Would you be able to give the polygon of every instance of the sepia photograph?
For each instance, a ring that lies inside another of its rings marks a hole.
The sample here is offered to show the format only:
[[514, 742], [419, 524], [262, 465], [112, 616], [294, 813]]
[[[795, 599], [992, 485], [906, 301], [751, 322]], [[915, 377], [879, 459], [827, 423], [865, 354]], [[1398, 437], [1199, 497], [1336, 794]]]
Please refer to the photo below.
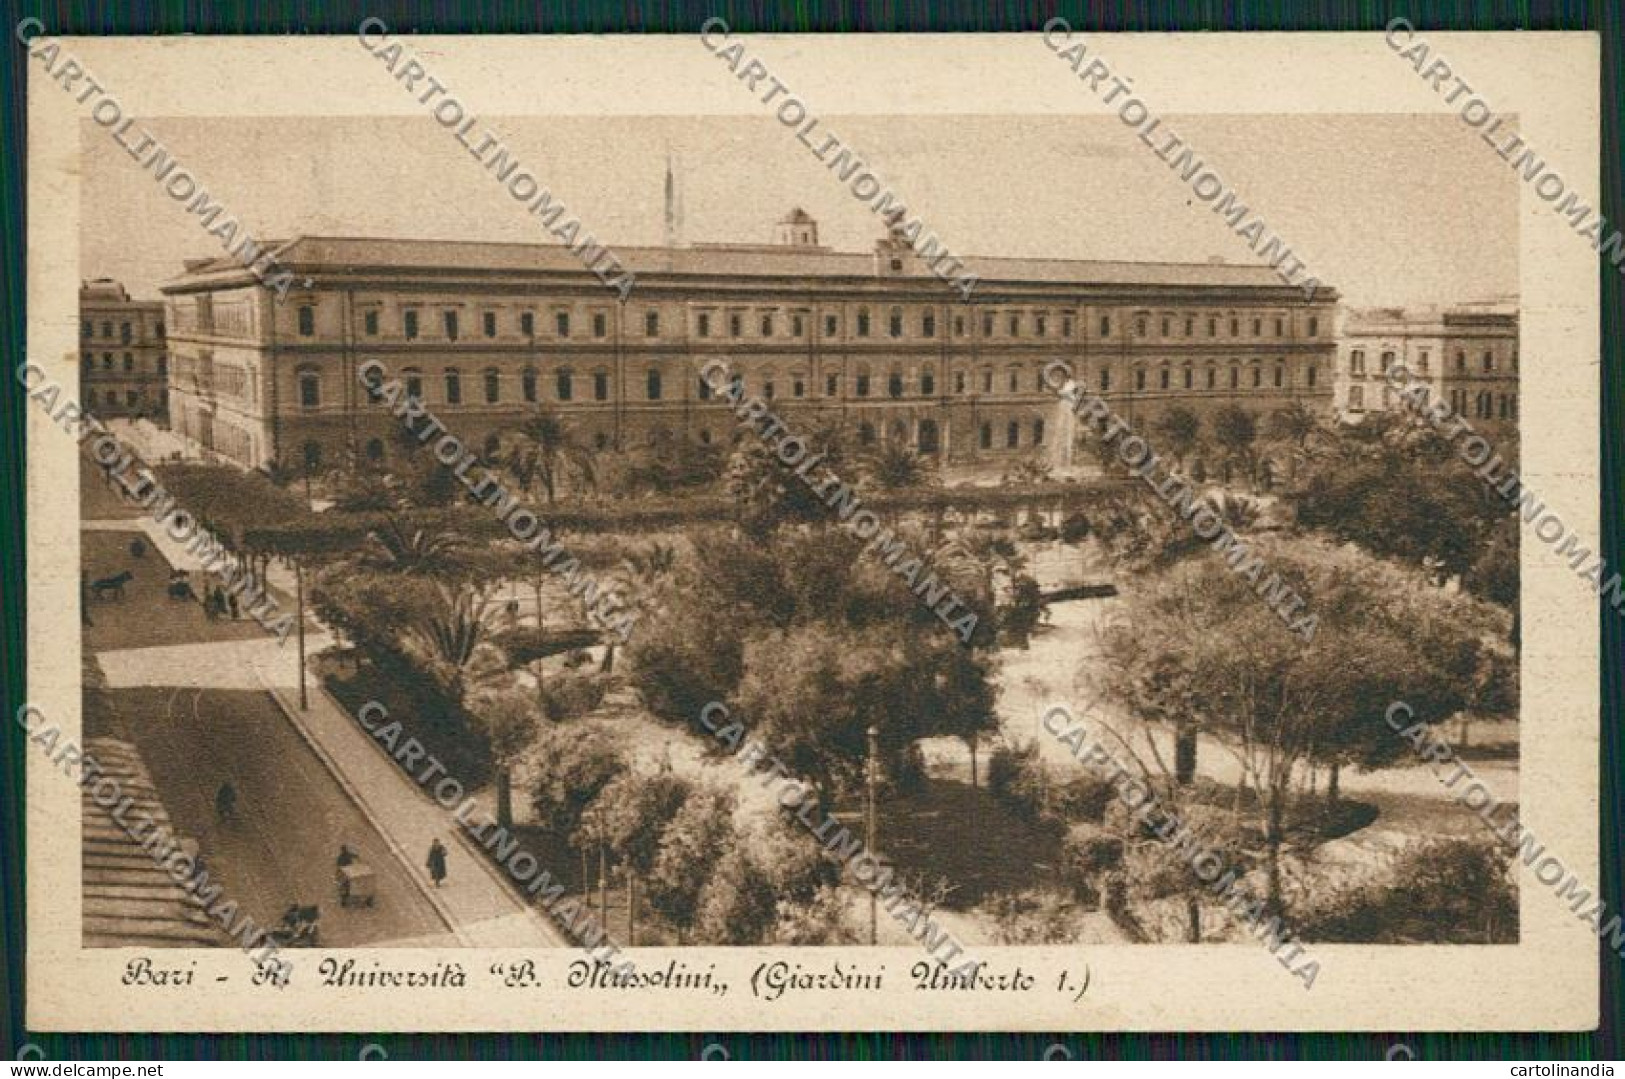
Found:
[[[1595, 1025], [1598, 940], [1625, 937], [1597, 876], [1597, 608], [1625, 604], [1597, 523], [1595, 299], [1564, 293], [1610, 251], [1594, 185], [1596, 148], [1515, 84], [1489, 88], [1511, 54], [1595, 92], [1594, 37], [1433, 35], [1407, 24], [1295, 46], [1083, 35], [1064, 21], [973, 47], [988, 60], [986, 102], [926, 75], [948, 41], [749, 37], [716, 19], [659, 43], [416, 38], [368, 18], [351, 38], [141, 44], [25, 36], [37, 122], [31, 190], [56, 246], [30, 274], [34, 345], [17, 373], [30, 422], [30, 605], [42, 664], [24, 711], [30, 784], [32, 888], [75, 898], [28, 914], [49, 927], [31, 1010], [86, 1030], [68, 968], [146, 1029], [645, 1029], [1482, 1029]], [[1344, 59], [1383, 87], [1334, 98], [1328, 85], [1262, 94], [1222, 58], [1252, 51], [1303, 72]], [[650, 82], [619, 102], [580, 78], [603, 55], [644, 62]], [[523, 54], [561, 61], [527, 90], [502, 85], [501, 64]], [[319, 108], [266, 85], [277, 80], [357, 88]], [[1468, 64], [1485, 74], [1479, 113], [1446, 93]], [[161, 69], [197, 86], [229, 78], [217, 101], [156, 85]], [[906, 93], [867, 59], [888, 56], [919, 78]], [[1471, 1003], [1447, 989], [1467, 976], [1497, 988]], [[1421, 999], [1408, 1021], [1390, 997], [1409, 983]]]

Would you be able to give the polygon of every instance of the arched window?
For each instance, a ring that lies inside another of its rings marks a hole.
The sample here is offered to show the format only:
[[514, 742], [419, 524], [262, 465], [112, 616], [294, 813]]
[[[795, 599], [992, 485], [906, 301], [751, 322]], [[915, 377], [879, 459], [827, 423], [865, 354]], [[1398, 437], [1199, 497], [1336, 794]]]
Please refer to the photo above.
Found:
[[1251, 365], [1251, 384], [1253, 388], [1258, 388], [1262, 386], [1262, 368], [1258, 361], [1254, 360]]
[[936, 392], [935, 383], [934, 368], [928, 364], [921, 367], [920, 380], [920, 393], [925, 396], [934, 396]]
[[870, 373], [867, 365], [859, 366], [856, 378], [855, 395], [859, 397], [868, 397], [870, 390]]
[[1134, 371], [1135, 391], [1143, 391], [1146, 387], [1146, 371], [1142, 368], [1136, 367]]
[[1193, 388], [1194, 374], [1192, 367], [1187, 363], [1183, 369], [1183, 388], [1188, 389]]
[[904, 392], [904, 382], [902, 373], [894, 368], [888, 376], [887, 385], [888, 396], [894, 399], [902, 397]]
[[1206, 388], [1211, 389], [1216, 388], [1217, 378], [1217, 371], [1216, 367], [1209, 365], [1206, 370]]
[[526, 368], [521, 375], [521, 384], [523, 400], [527, 403], [536, 403], [538, 396], [538, 379], [537, 372], [531, 368]]
[[493, 404], [500, 402], [500, 381], [499, 372], [494, 368], [486, 370], [483, 375], [483, 382], [484, 396], [486, 403]]
[[445, 394], [446, 403], [452, 405], [459, 405], [462, 401], [462, 395], [460, 371], [456, 369], [447, 369], [444, 374]]
[[1168, 390], [1171, 386], [1171, 372], [1169, 367], [1165, 365], [1159, 369], [1159, 388], [1163, 390]]
[[556, 373], [556, 395], [558, 400], [562, 402], [570, 402], [573, 398], [573, 371], [568, 368], [561, 368]]
[[313, 409], [321, 406], [321, 384], [319, 372], [309, 368], [302, 368], [298, 374], [299, 396], [301, 407]]

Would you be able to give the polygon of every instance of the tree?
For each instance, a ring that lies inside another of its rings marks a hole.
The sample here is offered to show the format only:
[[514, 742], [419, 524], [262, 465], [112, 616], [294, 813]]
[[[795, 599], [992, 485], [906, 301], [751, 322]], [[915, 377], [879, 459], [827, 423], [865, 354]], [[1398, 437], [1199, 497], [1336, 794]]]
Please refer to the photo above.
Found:
[[366, 543], [357, 560], [361, 567], [383, 571], [443, 578], [455, 576], [463, 569], [467, 543], [463, 537], [445, 528], [413, 523], [399, 512], [388, 512], [380, 524], [368, 532]]
[[536, 705], [529, 697], [510, 689], [506, 691], [485, 691], [472, 695], [467, 707], [477, 731], [488, 744], [497, 784], [497, 823], [502, 828], [511, 829], [513, 822], [511, 788], [512, 768], [535, 743], [540, 717]]
[[771, 879], [746, 848], [737, 844], [727, 850], [705, 883], [699, 899], [691, 937], [695, 944], [728, 945], [758, 945], [768, 943], [778, 923], [778, 898]]
[[917, 453], [903, 441], [883, 440], [859, 460], [859, 471], [864, 487], [877, 492], [899, 491], [926, 485], [937, 477], [929, 461]]
[[[631, 607], [639, 620], [660, 608], [658, 594], [677, 566], [677, 551], [671, 544], [657, 541], [627, 552], [616, 575], [616, 591], [629, 599]], [[606, 648], [602, 666], [603, 673], [607, 674], [613, 671], [616, 646], [616, 634], [606, 634]]]
[[493, 613], [489, 583], [449, 585], [441, 581], [432, 581], [427, 603], [407, 627], [404, 636], [407, 643], [415, 646], [430, 670], [455, 699], [461, 700], [465, 690], [465, 673], [489, 632]]
[[1256, 446], [1258, 438], [1257, 422], [1253, 413], [1236, 405], [1226, 405], [1215, 412], [1211, 419], [1212, 437], [1215, 444], [1230, 462], [1239, 463], [1252, 483], [1257, 483], [1257, 462]]
[[555, 504], [560, 483], [572, 472], [590, 486], [593, 478], [592, 458], [577, 445], [563, 421], [549, 410], [537, 409], [507, 438], [501, 454], [503, 463], [523, 491], [528, 493], [539, 479], [549, 505]]
[[1196, 413], [1187, 408], [1175, 406], [1166, 411], [1154, 426], [1153, 431], [1160, 449], [1172, 456], [1182, 470], [1188, 456], [1199, 443], [1202, 423]]
[[647, 873], [645, 892], [649, 906], [677, 930], [679, 944], [699, 916], [701, 893], [727, 855], [739, 847], [739, 837], [733, 821], [736, 800], [730, 792], [709, 788], [693, 789], [661, 833], [658, 851]]
[[[1504, 618], [1469, 598], [1426, 587], [1412, 574], [1350, 548], [1332, 549], [1305, 542], [1258, 541], [1250, 553], [1259, 571], [1233, 570], [1214, 554], [1181, 566], [1133, 590], [1125, 617], [1108, 629], [1104, 646], [1109, 661], [1092, 666], [1096, 686], [1141, 721], [1206, 730], [1235, 749], [1244, 769], [1236, 804], [1245, 793], [1258, 814], [1257, 830], [1264, 846], [1268, 908], [1279, 913], [1282, 902], [1280, 866], [1290, 796], [1306, 762], [1376, 766], [1398, 758], [1406, 747], [1384, 720], [1389, 702], [1410, 701], [1422, 722], [1437, 722], [1453, 712], [1480, 669], [1503, 661], [1494, 640], [1504, 629]], [[1309, 640], [1292, 631], [1260, 595], [1254, 580], [1267, 571], [1298, 594], [1319, 622]]]
[[592, 803], [594, 819], [588, 826], [621, 863], [626, 874], [628, 897], [628, 945], [636, 944], [637, 879], [650, 873], [659, 855], [666, 825], [676, 817], [692, 792], [691, 783], [672, 773], [662, 772], [651, 775], [625, 770], [604, 787]]

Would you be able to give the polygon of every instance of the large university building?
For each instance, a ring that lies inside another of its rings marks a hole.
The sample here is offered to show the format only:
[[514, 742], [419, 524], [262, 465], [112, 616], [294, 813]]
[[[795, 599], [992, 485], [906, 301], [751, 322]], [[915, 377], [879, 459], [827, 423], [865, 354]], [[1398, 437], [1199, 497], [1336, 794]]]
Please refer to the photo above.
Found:
[[1336, 405], [1341, 418], [1356, 421], [1368, 413], [1385, 412], [1399, 404], [1387, 373], [1401, 364], [1409, 374], [1408, 383], [1426, 382], [1432, 400], [1445, 402], [1454, 413], [1470, 420], [1518, 420], [1519, 319], [1515, 307], [1498, 303], [1440, 308], [1385, 308], [1350, 310], [1345, 316], [1338, 358]]
[[399, 421], [368, 399], [355, 374], [359, 365], [377, 360], [468, 445], [485, 445], [541, 407], [560, 415], [584, 446], [626, 449], [729, 440], [737, 424], [699, 374], [708, 361], [721, 358], [790, 422], [837, 421], [857, 445], [895, 439], [944, 462], [1013, 459], [1050, 452], [1058, 398], [1041, 380], [1045, 364], [1059, 358], [1129, 421], [1149, 423], [1174, 404], [1205, 414], [1231, 403], [1263, 414], [1293, 400], [1331, 413], [1337, 294], [1324, 288], [1311, 303], [1268, 268], [1220, 263], [1167, 264], [966, 257], [979, 282], [969, 301], [948, 286], [899, 237], [887, 237], [865, 254], [821, 247], [816, 222], [797, 209], [779, 223], [772, 243], [615, 249], [636, 280], [624, 303], [561, 246], [307, 236], [275, 244], [274, 257], [299, 283], [281, 302], [231, 258], [189, 261], [185, 274], [165, 286], [172, 359], [171, 410], [174, 429], [248, 466], [327, 467], [350, 453], [375, 461], [392, 454]]
[[86, 410], [103, 417], [143, 416], [161, 421], [167, 411], [166, 388], [168, 377], [163, 302], [132, 300], [123, 286], [107, 278], [82, 283], [79, 295], [81, 324], [80, 353], [81, 375], [81, 401]]

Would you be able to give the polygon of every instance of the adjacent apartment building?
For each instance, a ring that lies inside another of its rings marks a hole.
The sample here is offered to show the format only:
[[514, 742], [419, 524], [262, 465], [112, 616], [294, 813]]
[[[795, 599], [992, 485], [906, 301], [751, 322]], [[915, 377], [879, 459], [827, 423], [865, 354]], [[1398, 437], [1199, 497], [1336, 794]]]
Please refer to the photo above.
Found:
[[1339, 415], [1350, 421], [1395, 407], [1397, 401], [1386, 374], [1397, 365], [1403, 365], [1413, 381], [1426, 381], [1433, 400], [1446, 402], [1455, 413], [1473, 421], [1518, 421], [1518, 313], [1511, 304], [1475, 304], [1444, 308], [1381, 308], [1350, 310], [1345, 316], [1338, 355], [1336, 402]]
[[145, 417], [163, 422], [167, 414], [168, 357], [166, 352], [164, 303], [157, 301], [133, 301], [123, 286], [113, 280], [102, 278], [82, 283], [79, 296], [81, 323], [81, 400], [85, 408], [98, 416]]
[[623, 303], [562, 246], [307, 236], [275, 244], [275, 260], [301, 283], [280, 303], [231, 258], [194, 260], [164, 288], [173, 360], [171, 406], [174, 429], [247, 466], [286, 465], [320, 470], [346, 458], [381, 461], [394, 452], [399, 422], [368, 399], [355, 374], [362, 363], [380, 361], [468, 445], [494, 447], [501, 434], [540, 408], [561, 416], [581, 444], [605, 450], [728, 441], [737, 423], [698, 374], [708, 360], [724, 359], [788, 421], [839, 423], [858, 446], [894, 439], [946, 463], [1047, 455], [1055, 436], [1056, 394], [1041, 381], [1046, 363], [1059, 358], [1130, 421], [1149, 422], [1176, 403], [1203, 415], [1231, 403], [1263, 413], [1294, 400], [1331, 413], [1337, 294], [1325, 288], [1310, 302], [1267, 267], [967, 257], [980, 281], [968, 302], [942, 282], [901, 238], [888, 235], [869, 252], [841, 252], [819, 244], [817, 222], [798, 209], [779, 222], [772, 242], [615, 249], [637, 282]]

